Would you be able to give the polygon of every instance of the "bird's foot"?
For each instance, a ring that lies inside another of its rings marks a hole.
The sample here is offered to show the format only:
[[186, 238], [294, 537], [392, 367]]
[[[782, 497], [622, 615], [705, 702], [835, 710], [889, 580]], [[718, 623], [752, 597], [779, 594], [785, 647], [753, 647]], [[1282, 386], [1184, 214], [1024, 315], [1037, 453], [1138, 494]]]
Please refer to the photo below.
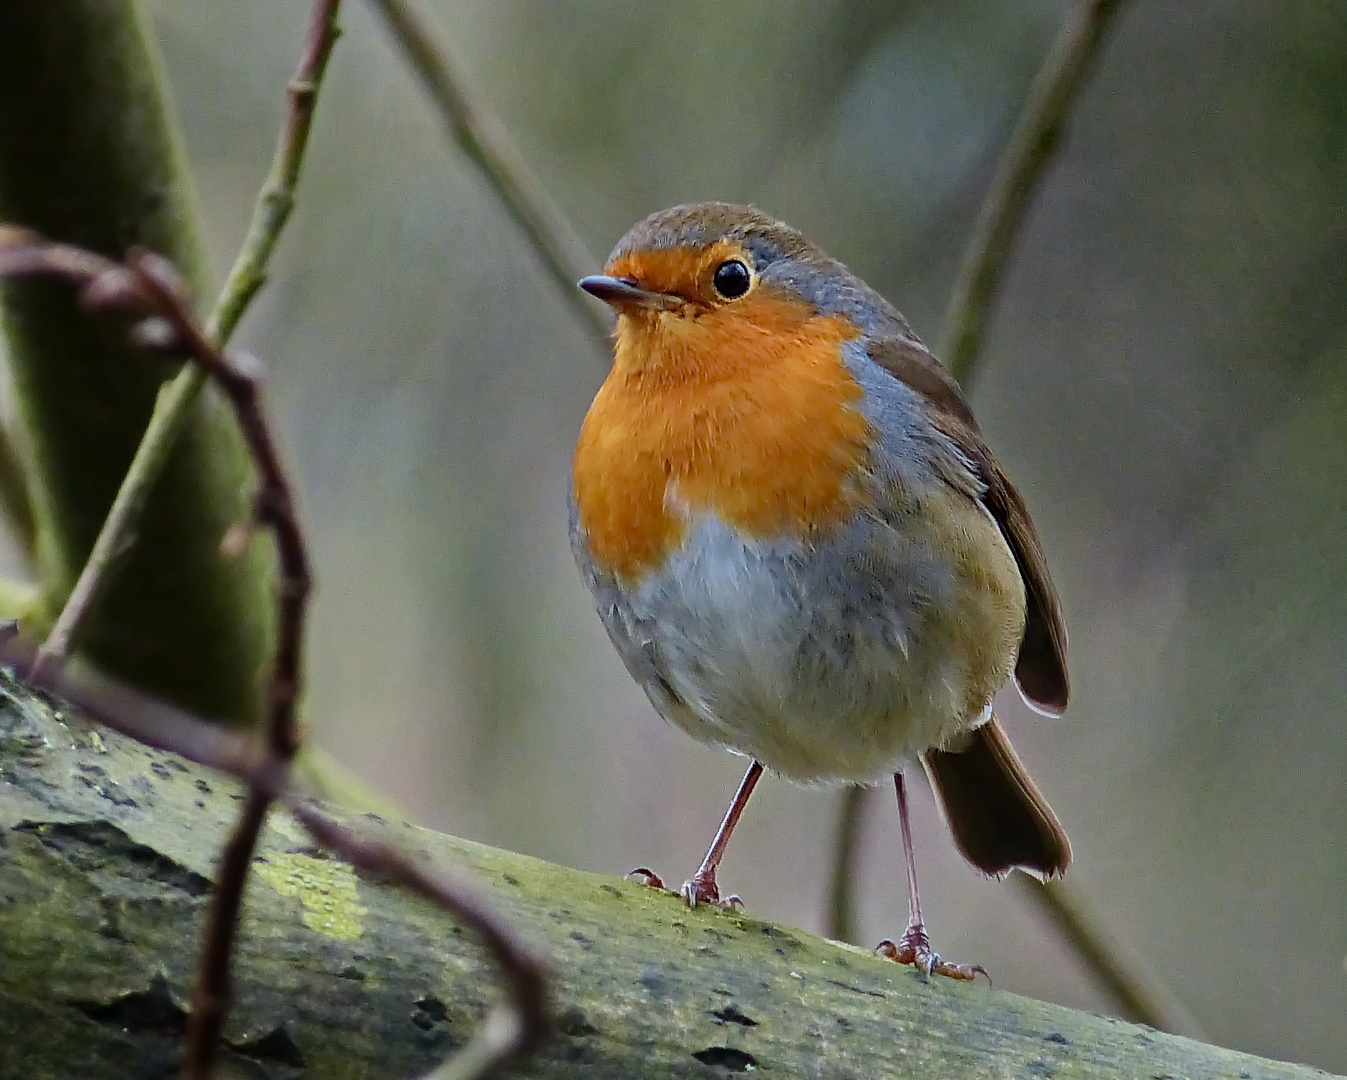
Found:
[[650, 869], [645, 867], [639, 867], [626, 874], [626, 880], [649, 887], [665, 891], [669, 891], [660, 876]]
[[[694, 908], [702, 904], [737, 910], [743, 906], [742, 900], [737, 894], [721, 899], [714, 871], [704, 874], [699, 871], [692, 879], [684, 883], [679, 893], [687, 902], [689, 906]], [[638, 884], [665, 891], [670, 891], [658, 874], [646, 867], [638, 867], [627, 874], [626, 879]]]
[[991, 980], [985, 969], [979, 965], [967, 965], [948, 962], [932, 951], [924, 925], [918, 923], [908, 927], [896, 946], [891, 940], [882, 941], [875, 949], [878, 954], [899, 963], [913, 966], [928, 976], [933, 974], [971, 982], [979, 973]]
[[681, 891], [689, 906], [695, 909], [700, 903], [737, 910], [744, 905], [739, 895], [731, 895], [722, 899], [719, 892], [714, 868], [706, 871], [700, 870], [694, 874], [692, 879], [684, 883]]

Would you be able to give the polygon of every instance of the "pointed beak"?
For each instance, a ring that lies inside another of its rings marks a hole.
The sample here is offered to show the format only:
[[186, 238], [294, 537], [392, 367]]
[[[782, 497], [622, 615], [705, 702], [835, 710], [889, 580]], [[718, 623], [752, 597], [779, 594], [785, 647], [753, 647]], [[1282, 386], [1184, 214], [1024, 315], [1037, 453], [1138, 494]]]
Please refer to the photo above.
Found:
[[577, 282], [580, 288], [618, 310], [629, 307], [637, 307], [655, 310], [672, 310], [684, 304], [680, 298], [669, 294], [642, 288], [634, 280], [603, 275], [589, 275]]

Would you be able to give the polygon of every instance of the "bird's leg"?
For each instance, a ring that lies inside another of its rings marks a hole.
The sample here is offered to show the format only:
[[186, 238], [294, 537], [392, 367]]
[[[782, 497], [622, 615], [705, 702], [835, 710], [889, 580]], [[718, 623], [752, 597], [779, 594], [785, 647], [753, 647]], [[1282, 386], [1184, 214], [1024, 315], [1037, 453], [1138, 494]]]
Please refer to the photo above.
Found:
[[922, 915], [909, 816], [903, 774], [899, 771], [894, 777], [900, 820], [900, 827], [905, 857], [909, 900], [909, 914], [907, 928], [897, 944], [889, 940], [882, 941], [875, 951], [886, 957], [900, 963], [913, 965], [927, 975], [936, 974], [958, 979], [972, 981], [977, 973], [988, 974], [980, 965], [956, 964], [942, 960], [939, 955], [932, 951]]
[[[716, 879], [716, 873], [729, 839], [763, 770], [761, 765], [754, 760], [742, 780], [708, 851], [700, 866], [691, 879], [682, 887], [682, 893], [692, 908], [701, 903], [721, 904], [721, 900]], [[732, 896], [723, 901], [724, 905], [732, 906], [740, 902], [738, 896]]]

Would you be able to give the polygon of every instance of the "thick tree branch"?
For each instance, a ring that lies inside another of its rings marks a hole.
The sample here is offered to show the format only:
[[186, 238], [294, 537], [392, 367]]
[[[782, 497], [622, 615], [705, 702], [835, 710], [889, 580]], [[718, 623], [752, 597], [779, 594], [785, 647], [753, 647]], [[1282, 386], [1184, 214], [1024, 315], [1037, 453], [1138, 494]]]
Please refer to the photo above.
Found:
[[[466, 1044], [490, 1006], [493, 977], [479, 938], [358, 859], [325, 856], [302, 828], [310, 812], [370, 841], [415, 853], [411, 866], [432, 877], [447, 863], [469, 868], [485, 883], [490, 906], [552, 957], [559, 1031], [514, 1075], [615, 1080], [700, 1077], [756, 1070], [772, 1075], [835, 1078], [1035, 1076], [1121, 1078], [1167, 1075], [1207, 1080], [1245, 1075], [1263, 1080], [1310, 1080], [1323, 1074], [1028, 1000], [989, 987], [932, 980], [858, 950], [732, 911], [687, 908], [678, 898], [618, 879], [585, 874], [396, 823], [301, 805], [300, 818], [274, 814], [255, 857], [239, 935], [237, 1003], [223, 1032], [229, 1073], [286, 1080], [413, 1076]], [[0, 906], [0, 1045], [31, 1080], [86, 1075], [112, 1080], [166, 1073], [176, 1059], [215, 854], [228, 832], [242, 791], [234, 783], [88, 723], [0, 678]]]

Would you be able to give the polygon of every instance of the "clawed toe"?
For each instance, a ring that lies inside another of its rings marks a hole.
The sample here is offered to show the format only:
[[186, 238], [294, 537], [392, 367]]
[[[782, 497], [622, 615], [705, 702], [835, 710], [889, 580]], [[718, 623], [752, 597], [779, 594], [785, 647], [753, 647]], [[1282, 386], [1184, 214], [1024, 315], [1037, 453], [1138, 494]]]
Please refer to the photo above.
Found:
[[[743, 908], [743, 901], [737, 894], [721, 898], [714, 874], [706, 875], [698, 874], [684, 884], [678, 892], [685, 899], [689, 906], [694, 908], [700, 905], [716, 906], [736, 910]], [[670, 891], [658, 874], [646, 867], [638, 867], [626, 874], [626, 880], [644, 886], [664, 891]]]
[[646, 867], [639, 867], [626, 874], [626, 880], [652, 888], [668, 891], [662, 880], [658, 874]]
[[875, 947], [878, 954], [899, 963], [913, 966], [928, 976], [933, 974], [965, 981], [973, 981], [978, 973], [991, 980], [984, 968], [979, 965], [958, 964], [944, 960], [931, 949], [929, 939], [923, 926], [919, 924], [909, 927], [897, 944], [887, 939]]
[[684, 883], [681, 892], [690, 907], [695, 908], [702, 904], [717, 906], [734, 910], [742, 909], [743, 901], [736, 893], [722, 899], [720, 895], [714, 872], [705, 875], [699, 871], [692, 879]]

